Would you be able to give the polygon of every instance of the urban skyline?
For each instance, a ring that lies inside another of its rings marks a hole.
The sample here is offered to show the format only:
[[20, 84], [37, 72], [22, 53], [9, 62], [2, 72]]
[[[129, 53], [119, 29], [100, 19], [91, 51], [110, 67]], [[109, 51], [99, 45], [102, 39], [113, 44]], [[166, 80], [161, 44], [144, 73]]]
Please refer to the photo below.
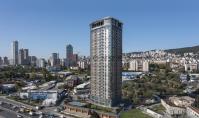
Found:
[[132, 1], [128, 0], [120, 2], [102, 0], [97, 2], [92, 0], [78, 1], [77, 0], [69, 1], [40, 0], [28, 1], [22, 0], [19, 2], [8, 0], [0, 3], [0, 95], [0, 117], [11, 118], [119, 118], [199, 118], [199, 21], [199, 13], [198, 1], [169, 0], [165, 1], [155, 0], [148, 0]]
[[[143, 51], [153, 49], [165, 49], [192, 46], [199, 44], [198, 35], [199, 19], [197, 14], [199, 10], [197, 6], [198, 1], [187, 2], [178, 0], [176, 1], [169, 0], [164, 2], [153, 1], [147, 2], [149, 1], [136, 2], [128, 1], [120, 3], [116, 3], [115, 6], [108, 7], [112, 4], [106, 1], [107, 5], [104, 5], [104, 10], [92, 9], [95, 3], [89, 0], [85, 2], [86, 7], [78, 6], [80, 10], [69, 7], [75, 4], [75, 2], [66, 2], [62, 1], [58, 2], [48, 1], [48, 5], [44, 0], [40, 2], [36, 1], [18, 3], [16, 2], [1, 2], [0, 6], [2, 15], [0, 17], [0, 26], [1, 24], [0, 33], [1, 37], [0, 38], [0, 55], [11, 57], [10, 44], [13, 40], [18, 40], [20, 43], [19, 47], [27, 48], [30, 50], [30, 54], [46, 58], [53, 52], [57, 52], [61, 54], [60, 57], [65, 57], [65, 44], [72, 44], [75, 48], [74, 52], [80, 52], [81, 55], [89, 55], [89, 35], [88, 24], [92, 21], [101, 17], [109, 16], [110, 15], [125, 22], [123, 45], [124, 52], [139, 51]], [[124, 6], [123, 9], [117, 9], [119, 5]], [[83, 11], [86, 17], [80, 17]], [[25, 6], [27, 7], [22, 7], [21, 5]], [[86, 6], [92, 6], [91, 8]], [[96, 13], [99, 15], [94, 15]]]

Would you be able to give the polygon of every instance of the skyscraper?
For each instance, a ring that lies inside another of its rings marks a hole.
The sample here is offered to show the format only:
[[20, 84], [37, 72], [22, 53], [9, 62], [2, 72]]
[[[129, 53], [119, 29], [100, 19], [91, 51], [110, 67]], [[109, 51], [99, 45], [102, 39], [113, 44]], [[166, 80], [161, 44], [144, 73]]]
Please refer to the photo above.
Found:
[[3, 61], [1, 57], [0, 58], [0, 65], [4, 64], [3, 63]]
[[13, 41], [12, 44], [12, 63], [13, 65], [17, 65], [18, 63], [18, 41]]
[[37, 59], [36, 56], [30, 56], [30, 65], [35, 66], [36, 66]]
[[27, 49], [21, 49], [20, 48], [19, 52], [18, 56], [19, 54], [18, 59], [18, 64], [23, 65], [29, 65], [30, 63], [29, 50]]
[[22, 50], [24, 51], [24, 63], [25, 65], [29, 65], [30, 63], [29, 50], [27, 49]]
[[104, 18], [96, 21], [90, 24], [90, 36], [91, 36], [90, 40], [90, 44], [91, 66], [91, 89], [90, 100], [95, 104], [107, 107], [111, 107], [115, 106], [120, 102], [121, 98], [121, 86], [122, 82], [121, 78], [122, 70], [122, 28], [123, 24], [118, 20], [111, 17], [106, 17]]
[[4, 57], [3, 59], [3, 63], [4, 65], [8, 65], [9, 63], [8, 57]]
[[73, 46], [70, 44], [66, 46], [66, 58], [68, 61], [69, 66], [71, 66], [73, 58]]
[[50, 60], [51, 66], [58, 66], [60, 64], [59, 61], [59, 54], [57, 53], [52, 53], [51, 59]]

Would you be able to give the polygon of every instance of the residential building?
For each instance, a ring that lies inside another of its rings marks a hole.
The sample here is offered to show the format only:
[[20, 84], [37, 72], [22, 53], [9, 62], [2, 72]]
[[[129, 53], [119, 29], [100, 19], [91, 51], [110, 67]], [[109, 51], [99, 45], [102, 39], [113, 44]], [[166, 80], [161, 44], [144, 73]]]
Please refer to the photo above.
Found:
[[136, 60], [132, 60], [131, 62], [130, 60], [129, 69], [129, 70], [134, 71], [138, 71], [138, 61]]
[[148, 72], [149, 70], [149, 62], [145, 60], [144, 60], [142, 64], [143, 65], [142, 69], [143, 67], [142, 71], [144, 72]]
[[106, 107], [112, 107], [116, 106], [120, 103], [121, 97], [122, 71], [122, 28], [123, 24], [118, 20], [114, 18], [110, 17], [106, 17], [104, 18], [91, 23], [90, 26], [90, 41], [91, 69], [91, 90], [90, 99], [93, 104], [95, 104]]
[[88, 65], [86, 60], [82, 60], [78, 61], [78, 66], [80, 69], [84, 69], [88, 68]]
[[127, 69], [133, 71], [137, 71], [148, 72], [149, 70], [149, 62], [145, 60], [131, 60], [129, 63], [129, 69]]
[[194, 63], [190, 63], [192, 64], [184, 64], [185, 70], [186, 72], [189, 71], [191, 72], [199, 70], [198, 69], [198, 64]]

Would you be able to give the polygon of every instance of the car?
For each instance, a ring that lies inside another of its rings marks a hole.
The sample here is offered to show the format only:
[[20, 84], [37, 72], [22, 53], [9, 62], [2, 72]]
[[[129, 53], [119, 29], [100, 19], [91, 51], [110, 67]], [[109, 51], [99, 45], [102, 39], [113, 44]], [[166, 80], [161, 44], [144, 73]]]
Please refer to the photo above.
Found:
[[66, 118], [62, 115], [58, 116], [61, 118]]
[[24, 118], [20, 115], [17, 115], [17, 118]]

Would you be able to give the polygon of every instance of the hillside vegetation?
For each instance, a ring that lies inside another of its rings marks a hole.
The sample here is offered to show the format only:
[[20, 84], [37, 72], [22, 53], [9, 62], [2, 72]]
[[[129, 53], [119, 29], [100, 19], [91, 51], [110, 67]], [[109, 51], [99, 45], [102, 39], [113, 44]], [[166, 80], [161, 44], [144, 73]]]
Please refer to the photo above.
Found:
[[192, 47], [187, 47], [181, 48], [171, 49], [165, 50], [166, 52], [178, 54], [182, 55], [182, 54], [191, 52], [195, 53], [199, 53], [199, 46], [194, 46]]

